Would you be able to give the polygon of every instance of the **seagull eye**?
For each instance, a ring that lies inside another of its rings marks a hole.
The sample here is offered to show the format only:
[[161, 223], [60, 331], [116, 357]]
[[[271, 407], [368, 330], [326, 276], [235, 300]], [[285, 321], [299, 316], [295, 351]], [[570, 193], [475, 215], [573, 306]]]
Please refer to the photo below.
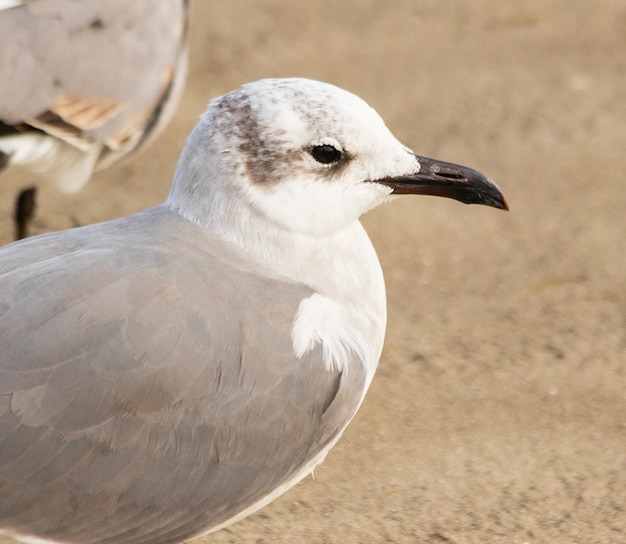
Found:
[[340, 159], [342, 155], [341, 151], [335, 148], [334, 146], [326, 144], [318, 145], [312, 147], [310, 152], [314, 159], [318, 162], [322, 164], [330, 164], [336, 162]]

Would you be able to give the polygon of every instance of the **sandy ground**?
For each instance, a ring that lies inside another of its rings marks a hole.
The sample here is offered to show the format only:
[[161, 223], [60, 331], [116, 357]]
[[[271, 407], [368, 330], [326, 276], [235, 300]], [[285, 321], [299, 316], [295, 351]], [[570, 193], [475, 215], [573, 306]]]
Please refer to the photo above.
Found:
[[[219, 2], [195, 0], [192, 24], [192, 66], [183, 105], [166, 133], [148, 151], [96, 177], [81, 194], [69, 197], [43, 188], [36, 228], [40, 232], [122, 216], [164, 200], [184, 139], [208, 100], [247, 81], [269, 76], [307, 76], [335, 83], [360, 95], [379, 111], [395, 134], [416, 152], [474, 166], [498, 181], [510, 201], [510, 213], [433, 198], [406, 197], [364, 217], [386, 273], [390, 314], [386, 346], [377, 376], [358, 416], [315, 475], [257, 514], [202, 541], [209, 543], [532, 543], [626, 543], [626, 243], [626, 3], [622, 0], [545, 0], [492, 2], [487, 0], [312, 1], [307, 3], [272, 0]], [[18, 182], [4, 176], [0, 185], [0, 243], [10, 238], [8, 212]]]

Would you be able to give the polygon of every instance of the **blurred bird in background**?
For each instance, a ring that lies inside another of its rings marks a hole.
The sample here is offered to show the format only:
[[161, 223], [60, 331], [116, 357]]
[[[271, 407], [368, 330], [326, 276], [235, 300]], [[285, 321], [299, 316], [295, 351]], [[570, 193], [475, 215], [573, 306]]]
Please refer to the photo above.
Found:
[[[0, 0], [0, 170], [20, 166], [32, 173], [35, 182], [53, 183], [63, 192], [77, 192], [88, 182], [94, 172], [107, 167], [150, 141], [160, 132], [171, 118], [182, 92], [187, 66], [188, 0], [132, 0]], [[36, 186], [30, 186], [21, 191], [14, 202], [15, 239], [26, 237], [35, 209]]]

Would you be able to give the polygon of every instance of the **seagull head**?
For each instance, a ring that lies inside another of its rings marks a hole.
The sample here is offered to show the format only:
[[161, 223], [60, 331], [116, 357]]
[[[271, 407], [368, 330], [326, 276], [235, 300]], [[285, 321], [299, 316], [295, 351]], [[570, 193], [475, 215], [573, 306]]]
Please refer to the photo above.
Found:
[[496, 185], [484, 175], [470, 168], [417, 155], [394, 137], [376, 111], [354, 94], [329, 84], [302, 78], [266, 79], [247, 84], [232, 92], [211, 101], [207, 110], [191, 134], [178, 166], [168, 203], [174, 210], [191, 220], [209, 226], [217, 221], [237, 223], [242, 216], [253, 215], [279, 228], [300, 234], [320, 236], [334, 233], [357, 221], [362, 214], [400, 194], [423, 194], [452, 198], [464, 203], [472, 203], [507, 209], [506, 200]]

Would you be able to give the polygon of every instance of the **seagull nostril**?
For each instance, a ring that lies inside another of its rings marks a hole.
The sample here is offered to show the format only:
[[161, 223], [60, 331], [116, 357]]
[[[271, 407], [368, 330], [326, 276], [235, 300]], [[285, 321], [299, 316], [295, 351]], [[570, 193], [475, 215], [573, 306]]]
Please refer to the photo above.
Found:
[[431, 164], [429, 168], [429, 173], [435, 177], [441, 178], [452, 181], [461, 181], [466, 179], [466, 176], [461, 173], [458, 169], [451, 167], [447, 165], [437, 164]]
[[439, 177], [447, 179], [456, 181], [465, 179], [465, 176], [456, 171], [448, 170], [442, 170], [438, 168], [431, 169], [432, 173]]

